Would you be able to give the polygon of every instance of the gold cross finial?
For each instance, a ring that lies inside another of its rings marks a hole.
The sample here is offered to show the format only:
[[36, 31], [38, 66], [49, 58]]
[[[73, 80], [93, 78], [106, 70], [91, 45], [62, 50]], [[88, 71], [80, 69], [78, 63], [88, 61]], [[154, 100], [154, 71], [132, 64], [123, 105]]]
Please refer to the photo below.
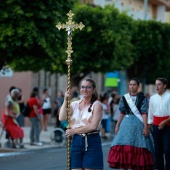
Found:
[[67, 37], [68, 41], [68, 44], [67, 42], [68, 46], [66, 52], [68, 55], [68, 57], [66, 61], [67, 64], [71, 64], [72, 62], [71, 57], [71, 53], [73, 53], [72, 46], [72, 40], [71, 33], [76, 29], [80, 29], [81, 31], [83, 27], [85, 27], [82, 23], [81, 21], [79, 24], [77, 24], [74, 22], [73, 22], [72, 18], [73, 20], [73, 15], [74, 15], [70, 9], [69, 13], [67, 13], [68, 18], [68, 22], [65, 23], [67, 24], [62, 24], [59, 22], [56, 26], [59, 30], [62, 29], [66, 29], [66, 30], [68, 34], [68, 39]]
[[68, 31], [68, 36], [70, 32], [71, 33], [70, 31], [74, 31], [74, 30], [79, 28], [81, 31], [84, 26], [81, 21], [79, 24], [77, 24], [72, 21], [73, 17], [74, 14], [73, 14], [71, 10], [70, 9], [69, 13], [67, 13], [68, 18], [68, 22], [65, 23], [67, 24], [62, 24], [59, 22], [56, 26], [59, 30], [62, 29], [66, 29], [67, 33]]

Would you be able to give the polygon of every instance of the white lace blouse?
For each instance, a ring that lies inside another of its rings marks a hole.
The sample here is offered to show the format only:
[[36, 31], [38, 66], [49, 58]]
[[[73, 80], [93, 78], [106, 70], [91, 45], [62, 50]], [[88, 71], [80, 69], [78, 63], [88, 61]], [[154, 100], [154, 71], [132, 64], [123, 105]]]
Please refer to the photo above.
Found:
[[[92, 116], [93, 111], [95, 104], [99, 102], [101, 104], [99, 101], [95, 101], [92, 106], [91, 108], [91, 112], [88, 112], [88, 110], [89, 106], [88, 106], [82, 110], [79, 110], [79, 105], [82, 100], [77, 101], [73, 102], [72, 101], [71, 106], [73, 110], [73, 113], [70, 118], [70, 124], [72, 129], [75, 129], [86, 125], [91, 122]], [[99, 122], [98, 130], [99, 130], [100, 124]]]

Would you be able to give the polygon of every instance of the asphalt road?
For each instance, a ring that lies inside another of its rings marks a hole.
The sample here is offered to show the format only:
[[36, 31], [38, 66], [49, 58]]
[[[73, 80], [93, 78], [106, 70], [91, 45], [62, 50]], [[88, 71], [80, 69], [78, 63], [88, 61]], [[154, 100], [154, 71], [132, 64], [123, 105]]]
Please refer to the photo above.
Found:
[[[0, 170], [67, 170], [67, 159], [66, 161], [67, 152], [66, 148], [50, 148], [48, 149], [37, 150], [31, 151], [21, 152], [17, 154], [9, 155], [11, 156], [1, 157], [0, 160]], [[107, 146], [103, 146], [104, 160], [104, 170], [112, 170], [108, 167], [107, 158], [108, 153], [110, 146], [110, 145], [105, 145]]]

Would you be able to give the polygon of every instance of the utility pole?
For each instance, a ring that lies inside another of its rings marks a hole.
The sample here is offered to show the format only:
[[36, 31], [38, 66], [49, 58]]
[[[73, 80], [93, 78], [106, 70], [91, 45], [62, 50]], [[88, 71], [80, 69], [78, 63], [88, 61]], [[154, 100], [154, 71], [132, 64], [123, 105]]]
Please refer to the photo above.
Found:
[[[148, 0], [144, 0], [144, 21], [148, 20], [147, 19], [148, 13]], [[146, 79], [145, 76], [146, 72], [145, 71], [142, 79], [142, 90], [144, 94], [145, 92]]]
[[144, 0], [144, 20], [147, 20], [148, 7], [148, 0]]

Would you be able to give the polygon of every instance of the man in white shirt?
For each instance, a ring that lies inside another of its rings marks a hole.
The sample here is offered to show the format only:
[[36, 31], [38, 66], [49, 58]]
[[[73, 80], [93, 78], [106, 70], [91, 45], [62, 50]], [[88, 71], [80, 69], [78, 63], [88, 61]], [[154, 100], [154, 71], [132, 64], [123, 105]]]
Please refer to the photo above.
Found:
[[[169, 93], [166, 91], [168, 83], [167, 79], [163, 78], [157, 78], [156, 81], [155, 85], [156, 85], [157, 94], [153, 95], [150, 99], [149, 104], [148, 123], [150, 128], [152, 125], [153, 130], [153, 134], [155, 149], [155, 165], [157, 170], [163, 170], [165, 169], [170, 170], [170, 93]], [[165, 156], [165, 162], [167, 163], [164, 163], [164, 154]], [[165, 164], [165, 168], [164, 166]]]

